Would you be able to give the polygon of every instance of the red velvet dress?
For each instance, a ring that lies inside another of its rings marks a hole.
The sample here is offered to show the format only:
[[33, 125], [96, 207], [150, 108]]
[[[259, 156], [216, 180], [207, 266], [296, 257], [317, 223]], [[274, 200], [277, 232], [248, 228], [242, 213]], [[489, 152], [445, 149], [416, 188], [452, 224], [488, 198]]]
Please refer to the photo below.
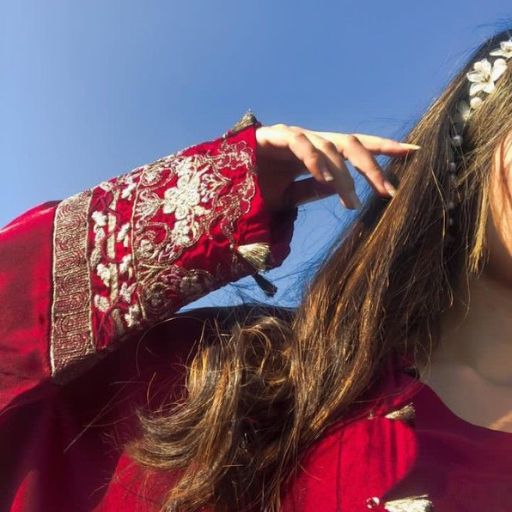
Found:
[[[157, 405], [182, 389], [183, 367], [207, 320], [222, 315], [222, 308], [175, 314], [180, 307], [214, 289], [258, 270], [244, 255], [256, 246], [268, 248], [267, 267], [279, 266], [288, 253], [295, 212], [272, 216], [265, 210], [255, 170], [256, 160], [255, 119], [243, 122], [219, 138], [192, 146], [59, 202], [45, 203], [23, 214], [0, 231], [0, 303], [3, 310], [0, 325], [0, 511], [27, 512], [158, 511], [173, 476], [146, 471], [134, 464], [124, 452], [124, 444], [137, 433], [136, 409]], [[512, 512], [512, 435], [469, 424], [453, 414], [430, 388], [408, 374], [405, 361], [391, 359], [375, 387], [368, 391], [369, 401], [333, 428], [305, 454], [301, 472], [283, 491], [283, 511], [370, 511]]]

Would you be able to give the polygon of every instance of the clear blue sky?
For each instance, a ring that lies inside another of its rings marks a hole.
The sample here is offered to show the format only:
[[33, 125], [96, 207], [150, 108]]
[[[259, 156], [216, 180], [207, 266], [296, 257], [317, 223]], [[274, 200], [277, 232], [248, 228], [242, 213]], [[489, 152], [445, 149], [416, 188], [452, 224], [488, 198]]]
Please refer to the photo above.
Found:
[[[282, 122], [312, 129], [373, 133], [399, 138], [440, 91], [471, 50], [512, 16], [512, 6], [504, 0], [397, 1], [295, 0], [224, 1], [4, 0], [0, 1], [0, 160], [1, 178], [0, 226], [33, 205], [52, 199], [62, 199], [99, 182], [187, 146], [219, 136], [250, 107], [264, 124]], [[294, 304], [298, 271], [303, 271], [342, 227], [351, 214], [332, 198], [301, 209], [291, 255], [282, 267], [268, 274], [281, 289], [275, 300], [283, 304]], [[211, 294], [202, 304], [219, 304], [237, 299], [232, 289]], [[354, 171], [360, 197], [372, 192]]]

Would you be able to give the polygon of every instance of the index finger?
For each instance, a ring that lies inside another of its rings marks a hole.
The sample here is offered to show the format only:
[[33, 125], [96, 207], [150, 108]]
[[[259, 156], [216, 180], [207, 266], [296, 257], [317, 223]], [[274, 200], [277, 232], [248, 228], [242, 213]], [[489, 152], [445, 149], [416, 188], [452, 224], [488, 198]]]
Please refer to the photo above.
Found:
[[367, 149], [373, 153], [392, 156], [398, 154], [402, 154], [406, 152], [418, 150], [421, 146], [414, 144], [406, 143], [383, 137], [364, 134], [356, 134], [355, 135]]
[[[357, 137], [364, 147], [374, 154], [378, 155], [397, 156], [402, 156], [410, 152], [421, 148], [421, 146], [397, 141], [393, 139], [378, 136], [356, 133], [350, 135]], [[335, 145], [342, 154], [346, 146], [346, 139], [349, 134], [334, 132], [316, 132], [325, 138], [331, 140]]]

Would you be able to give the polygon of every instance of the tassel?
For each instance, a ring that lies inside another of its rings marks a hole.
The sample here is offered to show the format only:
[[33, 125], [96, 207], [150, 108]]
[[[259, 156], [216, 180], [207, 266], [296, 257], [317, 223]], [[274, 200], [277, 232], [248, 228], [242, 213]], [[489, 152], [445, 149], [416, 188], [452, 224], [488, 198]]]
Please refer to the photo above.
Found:
[[248, 109], [237, 123], [233, 126], [231, 130], [232, 132], [236, 132], [241, 130], [250, 125], [257, 123], [258, 121], [251, 109]]
[[223, 139], [238, 132], [251, 125], [256, 125], [261, 126], [261, 123], [257, 119], [253, 112], [249, 108], [244, 115], [225, 133], [223, 135]]
[[258, 271], [263, 271], [268, 269], [267, 260], [270, 254], [270, 248], [269, 244], [263, 243], [252, 243], [254, 244], [249, 244], [238, 246], [236, 250], [239, 255], [243, 258], [254, 268]]
[[260, 274], [258, 272], [267, 270], [268, 266], [267, 261], [270, 255], [270, 246], [266, 243], [255, 243], [238, 246], [236, 252], [257, 271], [257, 273], [251, 275], [257, 284], [268, 297], [273, 297], [277, 291], [278, 288]]
[[277, 291], [277, 287], [275, 285], [258, 273], [252, 275], [253, 279], [255, 280], [257, 284], [268, 297], [273, 297]]

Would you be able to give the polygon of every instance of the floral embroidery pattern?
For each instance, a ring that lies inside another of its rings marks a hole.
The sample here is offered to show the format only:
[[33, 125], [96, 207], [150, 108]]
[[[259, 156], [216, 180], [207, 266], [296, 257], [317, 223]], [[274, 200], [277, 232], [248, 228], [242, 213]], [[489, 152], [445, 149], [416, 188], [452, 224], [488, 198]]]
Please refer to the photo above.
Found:
[[[232, 240], [235, 221], [248, 210], [255, 191], [254, 176], [252, 172], [247, 173], [245, 179], [235, 186], [230, 183], [229, 171], [242, 167], [251, 169], [253, 160], [252, 151], [243, 140], [234, 144], [224, 140], [221, 145], [221, 151], [216, 155], [184, 155], [182, 151], [163, 165], [159, 162], [144, 169], [141, 175], [133, 220], [133, 250], [138, 281], [142, 284], [141, 305], [144, 318], [162, 319], [178, 296], [194, 298], [204, 291], [212, 288], [216, 283], [212, 275], [206, 275], [204, 271], [194, 271], [177, 278], [178, 267], [172, 265], [182, 254], [184, 250], [195, 245], [201, 236], [210, 233], [213, 224], [217, 223], [225, 238]], [[232, 190], [228, 194], [220, 192], [230, 186]]]

